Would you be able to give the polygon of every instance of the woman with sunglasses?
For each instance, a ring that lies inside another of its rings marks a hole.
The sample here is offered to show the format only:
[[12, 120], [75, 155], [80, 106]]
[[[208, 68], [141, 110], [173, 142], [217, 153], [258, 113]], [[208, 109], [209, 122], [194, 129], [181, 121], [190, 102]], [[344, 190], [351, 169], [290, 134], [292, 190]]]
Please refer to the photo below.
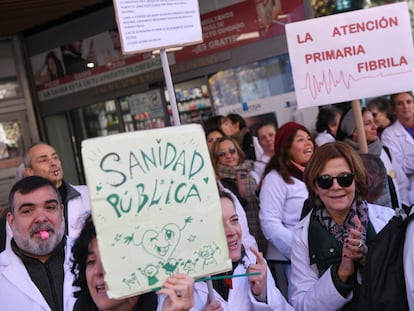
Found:
[[303, 181], [303, 171], [314, 151], [314, 144], [311, 138], [311, 135], [307, 128], [300, 124], [295, 122], [288, 122], [279, 128], [275, 137], [275, 153], [270, 160], [265, 169], [264, 176], [260, 190], [260, 212], [259, 216], [263, 232], [268, 241], [267, 260], [279, 288], [286, 298], [288, 295], [288, 283], [290, 271], [290, 253], [294, 226], [299, 222], [302, 209], [305, 201], [308, 196], [308, 192]]
[[266, 241], [261, 230], [258, 213], [259, 213], [259, 202], [256, 193], [257, 185], [255, 180], [251, 173], [253, 166], [253, 161], [249, 160], [245, 160], [245, 156], [243, 152], [235, 139], [227, 136], [224, 136], [216, 141], [213, 147], [212, 156], [212, 162], [216, 172], [217, 177], [223, 186], [235, 194], [245, 210], [250, 232], [256, 240], [260, 251], [264, 253], [266, 250]]
[[310, 200], [313, 205], [312, 211], [295, 227], [292, 245], [291, 261], [292, 261], [290, 301], [295, 310], [358, 310], [359, 285], [361, 281], [361, 270], [364, 266], [368, 248], [365, 243], [370, 240], [384, 227], [394, 214], [392, 209], [366, 203], [365, 198], [369, 190], [367, 186], [367, 176], [361, 159], [355, 151], [345, 143], [337, 141], [322, 146], [315, 151], [305, 170], [304, 177]]

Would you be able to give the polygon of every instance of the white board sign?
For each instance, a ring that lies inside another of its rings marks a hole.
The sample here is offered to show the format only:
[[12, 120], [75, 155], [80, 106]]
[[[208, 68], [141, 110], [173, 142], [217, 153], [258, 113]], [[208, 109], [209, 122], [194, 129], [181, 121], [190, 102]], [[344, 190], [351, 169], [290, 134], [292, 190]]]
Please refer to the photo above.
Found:
[[114, 0], [115, 13], [121, 40], [122, 50], [124, 54], [156, 50], [193, 44], [202, 42], [202, 32], [200, 18], [199, 8], [197, 0], [182, 0], [178, 1], [164, 0], [155, 1], [151, 0]]
[[387, 5], [293, 23], [286, 25], [286, 29], [290, 59], [291, 59], [295, 90], [299, 108], [335, 103], [369, 97], [384, 95], [414, 89], [414, 51], [409, 13], [406, 1]]
[[98, 243], [105, 272], [105, 279], [110, 297], [117, 298], [139, 294], [161, 286], [167, 277], [176, 272], [185, 273], [194, 277], [198, 277], [231, 270], [232, 264], [229, 258], [226, 238], [222, 222], [221, 209], [217, 186], [202, 127], [198, 124], [187, 125], [113, 135], [85, 140], [82, 144], [82, 156], [91, 199], [92, 213], [97, 232]]

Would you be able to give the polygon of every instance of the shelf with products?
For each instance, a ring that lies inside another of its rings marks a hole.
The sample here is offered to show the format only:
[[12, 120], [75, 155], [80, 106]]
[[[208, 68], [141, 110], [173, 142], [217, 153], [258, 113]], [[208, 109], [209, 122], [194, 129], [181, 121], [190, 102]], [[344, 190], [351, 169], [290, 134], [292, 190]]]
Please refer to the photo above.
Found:
[[110, 100], [105, 102], [94, 104], [87, 107], [83, 108], [83, 113], [85, 121], [88, 137], [104, 136], [121, 132], [120, 131], [120, 127], [118, 115], [116, 108], [115, 100]]
[[129, 131], [149, 129], [165, 127], [166, 125], [165, 118], [166, 114], [163, 100], [161, 97], [161, 89], [153, 89], [155, 90], [150, 90], [143, 93], [133, 94], [120, 99], [120, 105], [123, 121], [125, 125], [125, 131], [129, 132]]
[[[207, 79], [203, 78], [196, 79], [176, 84], [175, 87], [175, 96], [177, 104], [177, 108], [180, 116], [180, 121], [182, 124], [193, 123], [202, 123], [207, 119], [213, 115], [212, 103], [207, 85]], [[165, 96], [168, 106], [171, 122], [173, 123], [168, 91], [165, 89]]]

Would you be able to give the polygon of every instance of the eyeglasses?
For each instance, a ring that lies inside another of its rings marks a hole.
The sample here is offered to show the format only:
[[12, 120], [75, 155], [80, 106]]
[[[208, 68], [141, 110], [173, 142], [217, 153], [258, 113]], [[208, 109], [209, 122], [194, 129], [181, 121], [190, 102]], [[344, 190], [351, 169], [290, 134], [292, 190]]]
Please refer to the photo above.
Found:
[[316, 180], [317, 185], [322, 189], [329, 189], [331, 188], [333, 184], [333, 180], [336, 179], [338, 183], [341, 187], [348, 187], [352, 185], [354, 178], [354, 174], [350, 173], [342, 173], [335, 177], [328, 175], [322, 175], [317, 177]]
[[217, 156], [217, 157], [221, 158], [225, 156], [226, 156], [226, 155], [228, 151], [229, 154], [235, 154], [237, 150], [235, 149], [237, 148], [232, 147], [234, 148], [229, 148], [227, 152], [226, 153], [226, 151], [220, 151], [216, 154]]

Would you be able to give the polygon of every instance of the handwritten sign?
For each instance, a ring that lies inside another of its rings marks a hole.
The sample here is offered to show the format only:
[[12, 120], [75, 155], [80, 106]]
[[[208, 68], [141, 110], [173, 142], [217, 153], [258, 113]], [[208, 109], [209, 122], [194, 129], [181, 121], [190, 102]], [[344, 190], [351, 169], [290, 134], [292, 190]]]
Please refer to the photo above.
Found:
[[169, 1], [137, 0], [114, 0], [114, 5], [117, 23], [120, 31], [121, 43], [122, 49], [125, 54], [138, 52], [149, 51], [198, 43], [202, 41], [202, 33], [198, 3], [198, 1], [191, 0]]
[[184, 273], [196, 277], [231, 270], [231, 265], [221, 217], [221, 208], [214, 173], [209, 156], [203, 130], [200, 125], [191, 124], [182, 126], [127, 133], [85, 140], [82, 144], [82, 156], [91, 198], [92, 214], [96, 226], [98, 242], [105, 272], [105, 279], [108, 285], [108, 295], [113, 298], [129, 296], [144, 292], [156, 287], [160, 287], [168, 276], [176, 272]]
[[340, 102], [410, 90], [414, 89], [414, 53], [411, 27], [407, 2], [400, 2], [394, 4], [329, 16], [290, 24], [286, 25], [289, 53], [291, 59], [295, 88], [299, 108]]

